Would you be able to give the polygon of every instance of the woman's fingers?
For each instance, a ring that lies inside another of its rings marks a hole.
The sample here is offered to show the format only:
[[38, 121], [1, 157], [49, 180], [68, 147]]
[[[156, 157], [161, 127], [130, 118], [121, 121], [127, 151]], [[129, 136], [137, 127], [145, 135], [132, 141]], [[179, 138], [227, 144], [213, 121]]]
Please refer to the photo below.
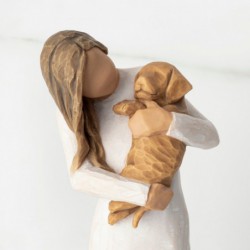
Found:
[[[163, 131], [167, 131], [168, 130], [173, 118], [171, 113], [158, 106], [159, 107], [154, 107], [148, 108], [141, 110], [137, 110], [133, 116], [129, 119], [128, 124], [133, 136], [133, 138], [137, 138], [143, 136], [149, 136]], [[153, 101], [152, 103], [148, 103], [149, 107], [151, 104], [151, 106], [155, 105]]]
[[151, 210], [163, 210], [167, 207], [173, 196], [173, 191], [171, 188], [164, 185], [160, 183], [155, 183], [151, 184], [148, 194], [148, 197], [146, 202], [145, 207]]

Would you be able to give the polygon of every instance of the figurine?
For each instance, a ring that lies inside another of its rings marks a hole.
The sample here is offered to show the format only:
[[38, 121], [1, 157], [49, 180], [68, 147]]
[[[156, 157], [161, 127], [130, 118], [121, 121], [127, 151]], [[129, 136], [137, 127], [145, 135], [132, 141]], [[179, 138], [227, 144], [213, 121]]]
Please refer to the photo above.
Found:
[[[187, 146], [183, 142], [171, 137], [167, 136], [165, 132], [158, 133], [137, 138], [133, 138], [131, 147], [127, 157], [126, 165], [120, 174], [125, 177], [142, 181], [151, 184], [156, 183], [160, 183], [170, 188], [173, 176], [181, 164]], [[175, 67], [165, 62], [153, 62], [144, 66], [138, 73], [135, 78], [135, 85], [134, 85], [136, 101], [132, 100], [124, 100], [114, 105], [113, 109], [116, 114], [127, 115], [131, 118], [137, 110], [146, 108], [144, 102], [153, 101], [153, 105], [159, 105], [170, 112], [176, 112], [187, 113], [184, 95], [191, 90], [192, 86]], [[132, 204], [114, 201], [109, 202], [109, 209], [111, 212], [108, 219], [111, 225], [135, 212], [133, 220], [133, 227], [137, 227], [140, 220], [145, 211], [150, 209]], [[172, 197], [173, 193], [170, 189], [169, 196], [169, 202]]]
[[[132, 250], [139, 249], [150, 250], [154, 249], [163, 250], [190, 250], [188, 214], [181, 188], [179, 169], [176, 171], [171, 183], [171, 188], [174, 194], [169, 202], [170, 188], [160, 183], [149, 183], [125, 177], [120, 174], [124, 168], [126, 157], [132, 143], [131, 132], [133, 138], [137, 138], [164, 133], [168, 136], [176, 139], [188, 146], [203, 148], [211, 148], [217, 146], [219, 142], [218, 134], [213, 124], [209, 121], [185, 98], [186, 112], [180, 113], [166, 110], [159, 105], [153, 105], [145, 99], [146, 108], [134, 113], [132, 117], [117, 115], [112, 111], [112, 107], [121, 101], [134, 99], [134, 81], [135, 77], [142, 67], [123, 69], [116, 68], [113, 62], [108, 56], [108, 49], [102, 44], [89, 35], [83, 32], [67, 30], [59, 32], [51, 36], [45, 43], [41, 55], [41, 67], [43, 76], [50, 92], [55, 101], [58, 124], [65, 152], [70, 182], [75, 190], [91, 194], [99, 198], [93, 221], [88, 250]], [[148, 208], [150, 211], [144, 214], [139, 226], [135, 230], [131, 225], [131, 215], [112, 225], [108, 224], [109, 206], [110, 201], [125, 202]], [[147, 86], [142, 83], [142, 89], [146, 90]], [[148, 112], [149, 105], [152, 112]]]

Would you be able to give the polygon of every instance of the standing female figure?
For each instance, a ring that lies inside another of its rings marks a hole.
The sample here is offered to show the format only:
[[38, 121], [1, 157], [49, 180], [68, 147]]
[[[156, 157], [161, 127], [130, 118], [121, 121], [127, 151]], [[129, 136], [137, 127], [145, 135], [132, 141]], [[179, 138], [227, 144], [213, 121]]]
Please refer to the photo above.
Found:
[[[189, 250], [189, 230], [188, 215], [181, 187], [179, 169], [175, 174], [171, 187], [175, 195], [168, 204], [169, 189], [163, 185], [156, 183], [150, 185], [136, 180], [125, 178], [119, 175], [125, 165], [126, 157], [131, 145], [131, 135], [138, 137], [159, 132], [163, 132], [183, 142], [188, 146], [203, 148], [211, 148], [217, 145], [219, 140], [215, 127], [186, 100], [187, 114], [181, 114], [167, 111], [158, 106], [147, 104], [153, 112], [136, 112], [128, 122], [128, 117], [116, 115], [112, 110], [113, 105], [122, 100], [134, 98], [134, 89], [133, 84], [135, 76], [141, 67], [126, 69], [117, 69], [112, 61], [107, 55], [108, 51], [105, 46], [86, 33], [75, 31], [61, 31], [51, 36], [45, 43], [41, 55], [41, 67], [43, 76], [51, 94], [58, 108], [57, 113], [58, 122], [67, 161], [69, 176], [73, 188], [99, 197], [91, 230], [89, 250], [135, 250], [139, 249], [148, 250]], [[131, 215], [113, 225], [108, 224], [108, 218], [109, 212], [108, 205], [111, 200], [127, 202], [147, 207], [150, 211], [142, 219], [138, 228], [134, 229], [131, 225]], [[157, 120], [157, 124], [153, 121]]]

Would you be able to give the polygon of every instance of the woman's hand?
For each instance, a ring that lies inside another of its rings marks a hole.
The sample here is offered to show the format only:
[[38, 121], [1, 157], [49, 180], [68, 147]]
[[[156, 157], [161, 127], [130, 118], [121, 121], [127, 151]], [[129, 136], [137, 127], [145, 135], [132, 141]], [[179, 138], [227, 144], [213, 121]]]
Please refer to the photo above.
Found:
[[133, 135], [133, 138], [137, 138], [143, 136], [149, 136], [155, 134], [163, 133], [164, 134], [166, 133], [172, 121], [172, 116], [171, 112], [169, 112], [161, 107], [155, 102], [154, 101], [140, 100], [148, 107], [145, 109], [137, 110], [134, 114], [129, 120], [128, 124], [131, 131]]
[[148, 194], [148, 198], [146, 204], [145, 203], [145, 208], [148, 210], [163, 210], [167, 207], [173, 196], [173, 192], [171, 188], [164, 185], [160, 183], [154, 183], [152, 184], [151, 185]]

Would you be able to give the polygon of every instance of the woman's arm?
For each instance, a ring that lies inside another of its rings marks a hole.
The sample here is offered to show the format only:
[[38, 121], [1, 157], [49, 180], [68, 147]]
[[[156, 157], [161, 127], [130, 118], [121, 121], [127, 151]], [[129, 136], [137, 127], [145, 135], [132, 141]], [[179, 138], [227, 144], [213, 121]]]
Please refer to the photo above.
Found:
[[179, 140], [183, 142], [188, 146], [191, 146], [206, 149], [213, 148], [219, 144], [219, 137], [216, 129], [212, 123], [207, 119], [196, 109], [194, 107], [188, 100], [185, 99], [188, 112], [188, 115], [174, 112], [171, 112], [173, 119], [168, 130], [166, 134]]
[[143, 206], [146, 204], [150, 185], [135, 180], [131, 180], [123, 177], [118, 174], [113, 173], [94, 166], [86, 159], [82, 165], [72, 174], [70, 174], [70, 168], [72, 160], [76, 151], [77, 144], [76, 139], [74, 133], [70, 130], [65, 121], [61, 113], [57, 107], [57, 120], [62, 141], [67, 163], [69, 176], [72, 187], [76, 190], [91, 194], [95, 196], [112, 200], [128, 202], [138, 205]]

